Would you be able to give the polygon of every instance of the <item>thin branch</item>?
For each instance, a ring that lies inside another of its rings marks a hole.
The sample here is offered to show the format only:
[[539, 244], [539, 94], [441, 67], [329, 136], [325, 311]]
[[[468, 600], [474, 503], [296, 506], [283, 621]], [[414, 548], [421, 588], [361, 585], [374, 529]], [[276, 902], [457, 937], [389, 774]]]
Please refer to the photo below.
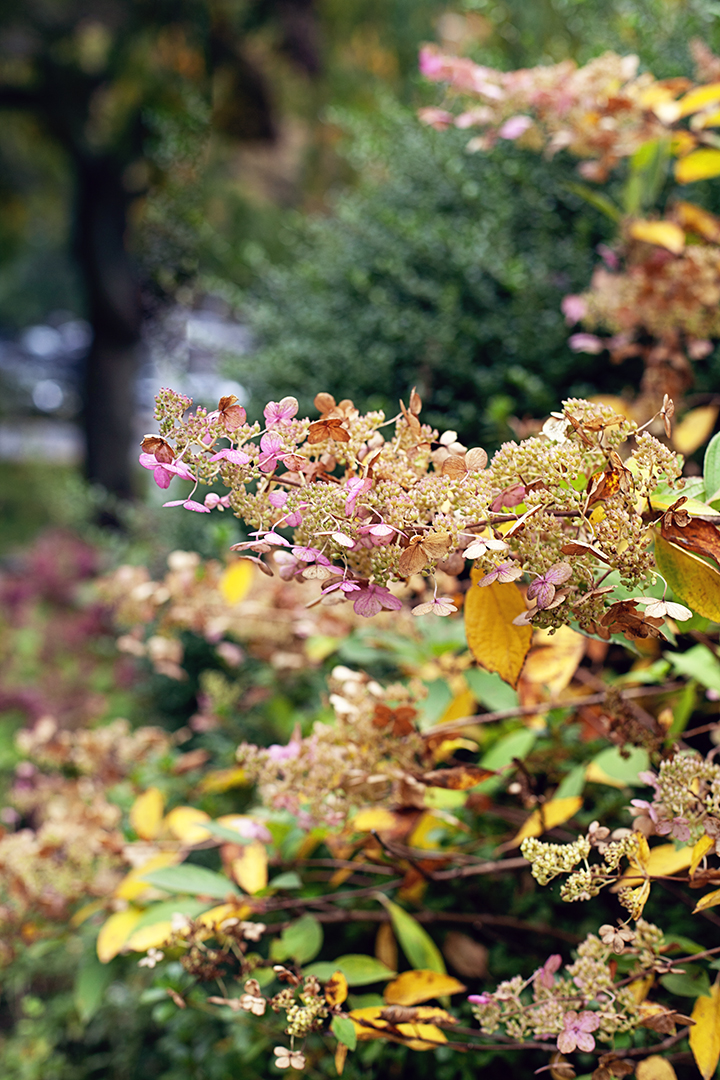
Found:
[[[609, 687], [607, 691], [575, 698], [566, 701], [558, 700], [480, 714], [465, 717], [435, 725], [421, 732], [424, 738], [449, 731], [453, 731], [461, 727], [487, 723], [528, 715], [537, 714], [541, 715], [559, 708], [567, 708], [574, 709], [580, 706], [605, 703], [607, 692], [614, 688]], [[682, 688], [686, 685], [682, 680], [654, 687], [650, 686], [632, 687], [620, 693], [623, 698], [637, 698], [668, 693]]]

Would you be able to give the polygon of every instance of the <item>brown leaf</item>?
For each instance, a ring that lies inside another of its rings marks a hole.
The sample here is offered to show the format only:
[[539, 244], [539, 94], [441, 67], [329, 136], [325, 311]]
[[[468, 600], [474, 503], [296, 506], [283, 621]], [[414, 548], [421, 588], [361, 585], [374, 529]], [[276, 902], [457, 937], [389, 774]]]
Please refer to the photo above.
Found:
[[663, 625], [663, 620], [644, 615], [637, 611], [635, 600], [625, 600], [612, 604], [600, 621], [601, 625], [612, 633], [621, 633], [630, 640], [650, 637], [663, 638], [664, 636], [657, 628]]
[[157, 461], [166, 464], [172, 463], [175, 455], [174, 451], [170, 445], [165, 439], [157, 435], [151, 434], [145, 436], [141, 443], [141, 448], [143, 452], [154, 455]]
[[699, 555], [712, 559], [720, 568], [720, 530], [710, 522], [687, 517], [687, 523], [681, 526], [674, 521], [669, 512], [663, 516], [661, 530], [662, 537], [680, 547]]
[[375, 707], [372, 725], [381, 729], [392, 722], [393, 726], [392, 731], [393, 736], [399, 737], [409, 734], [415, 730], [413, 720], [417, 715], [417, 711], [414, 707], [406, 705], [391, 708], [382, 703], [378, 703]]
[[429, 560], [423, 549], [421, 536], [416, 536], [411, 539], [409, 545], [401, 554], [398, 565], [398, 571], [400, 576], [407, 577], [419, 572], [428, 564]]
[[420, 423], [415, 414], [407, 409], [401, 399], [400, 404], [401, 410], [407, 424], [414, 436], [419, 439], [422, 431]]
[[564, 544], [561, 548], [561, 553], [568, 555], [578, 555], [589, 554], [606, 563], [610, 561], [606, 555], [598, 548], [590, 544], [578, 541], [574, 541]]
[[484, 769], [474, 765], [461, 765], [448, 768], [429, 771], [421, 776], [422, 782], [430, 786], [459, 791], [467, 790], [495, 774], [493, 770]]
[[451, 930], [446, 936], [442, 948], [443, 954], [450, 964], [463, 978], [487, 978], [488, 949], [467, 935], [459, 931]]

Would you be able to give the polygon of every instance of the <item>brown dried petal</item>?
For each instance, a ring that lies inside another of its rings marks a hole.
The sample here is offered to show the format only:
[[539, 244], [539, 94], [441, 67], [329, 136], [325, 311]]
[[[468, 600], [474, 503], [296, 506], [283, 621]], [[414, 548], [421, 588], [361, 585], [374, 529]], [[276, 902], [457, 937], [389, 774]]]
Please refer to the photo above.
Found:
[[415, 388], [413, 388], [410, 395], [409, 404], [409, 411], [417, 416], [422, 411], [422, 401]]
[[486, 466], [488, 462], [488, 456], [485, 450], [479, 447], [475, 447], [468, 450], [465, 456], [465, 463], [468, 471], [474, 472], [483, 470]]
[[459, 479], [467, 475], [467, 470], [464, 455], [450, 454], [442, 463], [441, 471], [442, 475], [454, 479]]
[[333, 395], [325, 392], [319, 392], [314, 399], [314, 405], [322, 415], [329, 413], [336, 408], [336, 403]]
[[172, 463], [174, 459], [174, 451], [168, 442], [160, 436], [153, 434], [144, 436], [141, 444], [141, 448], [143, 452], [154, 455], [157, 461], [166, 464]]
[[413, 538], [416, 542], [411, 541], [410, 545], [401, 554], [398, 565], [398, 571], [401, 577], [408, 577], [419, 572], [428, 564], [429, 558], [424, 551], [422, 545], [422, 538]]
[[343, 419], [335, 417], [329, 417], [311, 423], [308, 430], [307, 440], [309, 444], [313, 445], [324, 441], [330, 439], [341, 442], [349, 442], [350, 436], [348, 432], [343, 426]]

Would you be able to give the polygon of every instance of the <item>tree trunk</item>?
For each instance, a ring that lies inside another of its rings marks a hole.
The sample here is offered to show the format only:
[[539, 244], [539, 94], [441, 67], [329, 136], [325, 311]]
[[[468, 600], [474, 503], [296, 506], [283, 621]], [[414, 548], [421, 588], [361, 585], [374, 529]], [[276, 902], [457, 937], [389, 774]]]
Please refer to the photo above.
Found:
[[140, 293], [131, 260], [125, 246], [127, 197], [122, 185], [121, 165], [111, 158], [76, 158], [77, 180], [77, 198], [74, 248], [86, 292], [88, 315], [95, 336], [86, 363], [84, 386], [84, 424], [86, 444], [86, 474], [89, 480], [100, 484], [113, 494], [125, 499], [133, 495], [132, 444], [134, 440], [135, 391], [142, 317]]

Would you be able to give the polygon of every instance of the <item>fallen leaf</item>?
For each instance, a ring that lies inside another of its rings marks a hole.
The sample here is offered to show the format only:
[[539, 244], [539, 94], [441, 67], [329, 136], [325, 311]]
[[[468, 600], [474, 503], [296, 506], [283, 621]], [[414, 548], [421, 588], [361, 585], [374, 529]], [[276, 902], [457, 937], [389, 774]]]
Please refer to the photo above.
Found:
[[[513, 620], [527, 609], [520, 590], [514, 583], [493, 582], [482, 589], [473, 587], [467, 593], [464, 607], [466, 633], [469, 646], [476, 660], [487, 670], [498, 673], [503, 680], [516, 688], [526, 658], [532, 643], [532, 626], [515, 626]], [[474, 587], [482, 575], [479, 570], [472, 570], [471, 575]]]

